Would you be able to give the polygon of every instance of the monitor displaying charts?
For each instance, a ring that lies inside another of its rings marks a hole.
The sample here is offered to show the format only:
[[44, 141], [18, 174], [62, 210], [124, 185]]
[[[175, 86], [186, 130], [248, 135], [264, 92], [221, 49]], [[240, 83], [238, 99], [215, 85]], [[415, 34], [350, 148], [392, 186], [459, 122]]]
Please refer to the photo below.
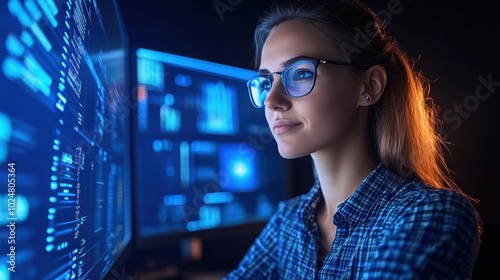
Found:
[[136, 91], [137, 105], [133, 128], [134, 142], [134, 185], [136, 228], [139, 246], [154, 237], [177, 236], [202, 236], [203, 232], [229, 230], [233, 227], [265, 223], [274, 212], [279, 202], [286, 197], [285, 162], [280, 156], [264, 116], [264, 111], [254, 108], [249, 99], [246, 82], [255, 72], [250, 70], [174, 54], [146, 49], [136, 49]]

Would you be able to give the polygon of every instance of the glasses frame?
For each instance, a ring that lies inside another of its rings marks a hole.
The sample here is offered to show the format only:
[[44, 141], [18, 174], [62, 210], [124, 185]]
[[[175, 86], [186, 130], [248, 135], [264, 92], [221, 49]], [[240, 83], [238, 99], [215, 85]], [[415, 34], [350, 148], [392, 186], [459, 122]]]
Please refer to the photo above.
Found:
[[[247, 86], [249, 94], [250, 99], [253, 106], [257, 108], [262, 108], [266, 105], [258, 106], [253, 99], [252, 88], [250, 84], [252, 81], [258, 78], [267, 78], [270, 82], [270, 91], [274, 83], [274, 75], [276, 74], [280, 75], [281, 80], [283, 87], [288, 95], [294, 98], [298, 98], [303, 97], [309, 94], [314, 88], [316, 80], [317, 74], [316, 76], [318, 66], [322, 64], [330, 64], [344, 66], [353, 66], [361, 68], [372, 66], [371, 64], [361, 64], [344, 62], [332, 60], [319, 59], [311, 58], [305, 58], [297, 61], [288, 66], [282, 71], [277, 72], [273, 72], [266, 74], [259, 74], [254, 76], [247, 81]], [[299, 63], [305, 62], [306, 61], [312, 62], [314, 66], [314, 75], [311, 88], [308, 92], [304, 94], [299, 96], [295, 96], [291, 95], [285, 83], [284, 73], [292, 67]], [[266, 100], [268, 96], [267, 94]]]

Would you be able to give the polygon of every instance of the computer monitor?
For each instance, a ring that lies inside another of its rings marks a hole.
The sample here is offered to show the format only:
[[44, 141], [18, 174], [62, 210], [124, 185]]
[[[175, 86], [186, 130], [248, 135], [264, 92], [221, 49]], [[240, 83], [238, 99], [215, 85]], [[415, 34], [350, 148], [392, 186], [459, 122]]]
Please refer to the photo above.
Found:
[[257, 73], [247, 69], [162, 51], [140, 48], [135, 53], [136, 89], [137, 104], [133, 127], [134, 141], [134, 164], [135, 230], [138, 249], [194, 237], [204, 238], [239, 234], [235, 232], [258, 233], [276, 209], [279, 202], [287, 198], [286, 162], [279, 154], [262, 110], [254, 108], [249, 99], [246, 81]]
[[130, 90], [127, 83], [128, 54], [127, 39], [115, 1], [45, 0], [7, 0], [0, 3], [0, 183], [0, 279], [99, 279], [122, 274], [121, 269], [112, 270], [130, 245], [132, 235], [130, 185]]

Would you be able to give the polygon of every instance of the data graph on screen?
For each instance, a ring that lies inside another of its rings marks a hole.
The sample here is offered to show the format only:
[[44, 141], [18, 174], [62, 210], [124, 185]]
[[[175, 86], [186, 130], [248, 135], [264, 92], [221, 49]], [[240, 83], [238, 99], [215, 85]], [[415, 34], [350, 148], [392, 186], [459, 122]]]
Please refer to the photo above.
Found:
[[247, 94], [246, 81], [256, 72], [245, 69], [198, 59], [147, 49], [137, 49], [136, 54], [137, 100], [137, 116], [134, 128], [135, 141], [134, 145], [135, 151], [136, 217], [138, 238], [177, 235], [226, 229], [235, 226], [247, 225], [266, 222], [277, 207], [278, 202], [284, 199], [286, 190], [284, 174], [285, 164], [279, 154], [262, 110], [255, 109], [251, 104]]
[[5, 0], [0, 5], [0, 82], [1, 86], [0, 117], [0, 176], [2, 182], [9, 182], [0, 187], [0, 279], [102, 279], [107, 275], [131, 239], [130, 156], [130, 140], [129, 99], [127, 85], [127, 37], [115, 2], [106, 0]]

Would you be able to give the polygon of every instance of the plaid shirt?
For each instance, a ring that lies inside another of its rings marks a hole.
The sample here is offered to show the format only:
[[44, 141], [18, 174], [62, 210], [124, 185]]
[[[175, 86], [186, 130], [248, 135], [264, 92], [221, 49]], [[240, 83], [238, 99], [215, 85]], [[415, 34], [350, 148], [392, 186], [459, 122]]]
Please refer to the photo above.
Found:
[[414, 180], [408, 180], [397, 176], [380, 164], [363, 182], [351, 197], [338, 206], [338, 210], [332, 221], [337, 227], [336, 236], [331, 251], [325, 258], [321, 267], [317, 270], [318, 246], [319, 233], [315, 220], [315, 215], [323, 198], [318, 181], [308, 193], [281, 203], [273, 216], [249, 250], [237, 269], [228, 274], [225, 279], [286, 279], [400, 279], [469, 279], [478, 253], [480, 240], [478, 218], [472, 205], [466, 198], [455, 191], [433, 188]]

